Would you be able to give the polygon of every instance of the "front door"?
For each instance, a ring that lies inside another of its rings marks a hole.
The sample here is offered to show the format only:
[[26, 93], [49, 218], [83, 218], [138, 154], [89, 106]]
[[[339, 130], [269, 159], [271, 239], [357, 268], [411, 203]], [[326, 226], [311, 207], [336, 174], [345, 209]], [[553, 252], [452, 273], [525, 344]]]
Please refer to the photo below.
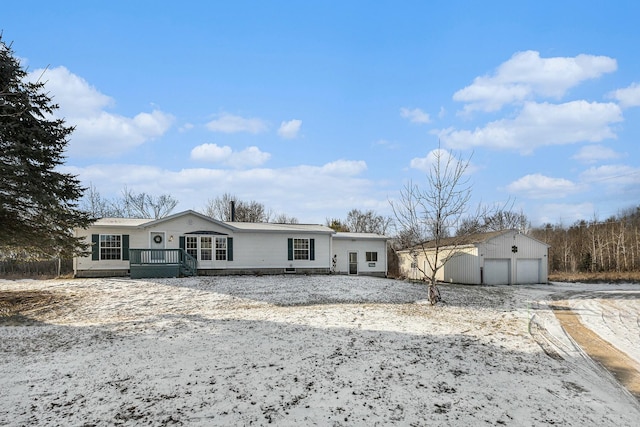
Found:
[[150, 236], [151, 240], [150, 248], [152, 249], [151, 254], [151, 260], [157, 262], [164, 262], [164, 251], [162, 251], [165, 247], [165, 234], [162, 232], [152, 232]]
[[349, 252], [348, 256], [349, 260], [349, 274], [354, 275], [358, 274], [358, 261], [357, 252]]

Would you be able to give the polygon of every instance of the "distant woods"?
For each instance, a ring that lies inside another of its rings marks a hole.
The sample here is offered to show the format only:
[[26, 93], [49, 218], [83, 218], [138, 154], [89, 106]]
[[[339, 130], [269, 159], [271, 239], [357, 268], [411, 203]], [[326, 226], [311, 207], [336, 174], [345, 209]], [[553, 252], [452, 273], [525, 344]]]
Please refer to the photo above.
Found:
[[625, 272], [640, 271], [640, 207], [626, 209], [604, 221], [600, 221], [596, 218], [590, 221], [579, 221], [568, 227], [548, 224], [531, 230], [530, 235], [535, 238], [551, 245], [549, 252], [549, 271], [554, 272], [584, 272], [588, 273], [605, 272]]

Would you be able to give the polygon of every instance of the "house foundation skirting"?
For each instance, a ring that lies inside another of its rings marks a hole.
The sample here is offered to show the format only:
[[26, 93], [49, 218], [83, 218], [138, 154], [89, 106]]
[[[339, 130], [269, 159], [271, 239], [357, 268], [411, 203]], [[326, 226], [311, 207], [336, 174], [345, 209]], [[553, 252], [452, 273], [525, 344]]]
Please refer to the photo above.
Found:
[[252, 269], [249, 268], [245, 269], [198, 269], [198, 275], [203, 276], [230, 275], [271, 275], [294, 274], [329, 274], [330, 270], [327, 268], [256, 268]]
[[128, 269], [111, 269], [107, 270], [80, 270], [76, 271], [74, 277], [79, 278], [86, 278], [119, 277], [127, 277], [131, 274]]

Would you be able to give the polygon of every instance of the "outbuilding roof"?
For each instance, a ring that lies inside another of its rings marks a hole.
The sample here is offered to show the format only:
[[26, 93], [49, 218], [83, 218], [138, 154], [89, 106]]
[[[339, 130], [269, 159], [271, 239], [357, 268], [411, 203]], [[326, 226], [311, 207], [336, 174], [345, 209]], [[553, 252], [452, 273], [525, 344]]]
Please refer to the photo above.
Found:
[[[509, 229], [505, 230], [471, 234], [467, 235], [453, 237], [440, 240], [438, 246], [442, 248], [452, 247], [469, 246], [480, 244], [500, 236], [511, 233], [520, 233], [516, 230]], [[437, 243], [434, 239], [414, 246], [411, 248], [404, 249], [405, 251], [413, 249], [428, 249], [435, 248]], [[532, 237], [522, 234], [526, 237], [532, 240], [539, 241]], [[550, 246], [543, 242], [539, 242], [543, 245]]]

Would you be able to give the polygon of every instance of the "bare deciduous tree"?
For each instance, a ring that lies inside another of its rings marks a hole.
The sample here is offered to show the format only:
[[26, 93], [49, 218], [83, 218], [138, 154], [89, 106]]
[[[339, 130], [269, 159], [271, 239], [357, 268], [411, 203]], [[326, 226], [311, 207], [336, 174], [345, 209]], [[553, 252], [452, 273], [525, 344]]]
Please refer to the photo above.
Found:
[[271, 222], [272, 218], [274, 222], [283, 223], [298, 223], [297, 218], [287, 216], [286, 214], [282, 214], [274, 216], [262, 203], [255, 201], [246, 202], [238, 199], [236, 196], [229, 193], [226, 193], [213, 199], [209, 199], [203, 211], [204, 214], [220, 221], [232, 221], [232, 204], [233, 202], [235, 213], [234, 220], [238, 222], [251, 222], [255, 223], [262, 222]]
[[438, 148], [430, 153], [432, 160], [431, 168], [427, 176], [427, 188], [422, 188], [410, 181], [401, 191], [399, 200], [391, 203], [399, 231], [404, 234], [404, 238], [414, 244], [413, 250], [422, 254], [426, 264], [416, 266], [429, 285], [429, 298], [433, 305], [440, 299], [436, 281], [437, 273], [456, 253], [455, 249], [464, 239], [450, 238], [462, 218], [467, 214], [468, 206], [471, 196], [471, 186], [466, 173], [471, 159], [463, 159], [453, 155], [445, 150]]
[[151, 218], [156, 219], [165, 217], [170, 214], [179, 202], [171, 196], [166, 194], [155, 196], [145, 193], [136, 193], [126, 187], [123, 188], [121, 197], [111, 200], [103, 198], [92, 184], [88, 190], [83, 200], [82, 209], [86, 212], [90, 213], [94, 218], [115, 217], [128, 218]]
[[344, 224], [351, 232], [368, 233], [374, 233], [382, 235], [386, 235], [388, 227], [391, 223], [391, 218], [376, 214], [373, 210], [361, 211], [357, 209], [352, 209], [348, 214]]
[[516, 212], [500, 209], [500, 210], [480, 216], [471, 216], [463, 219], [456, 229], [456, 235], [467, 235], [475, 233], [497, 231], [509, 229], [514, 229], [526, 234], [530, 229], [530, 223], [526, 216], [521, 212]]

